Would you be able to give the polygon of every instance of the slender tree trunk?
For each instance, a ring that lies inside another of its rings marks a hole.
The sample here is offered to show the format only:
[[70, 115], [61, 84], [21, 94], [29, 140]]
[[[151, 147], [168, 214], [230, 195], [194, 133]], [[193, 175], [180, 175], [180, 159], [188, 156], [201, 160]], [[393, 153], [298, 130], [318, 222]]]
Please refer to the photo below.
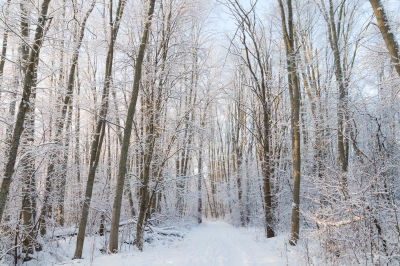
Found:
[[[76, 71], [77, 66], [79, 57], [79, 53], [85, 31], [86, 23], [97, 1], [92, 1], [91, 5], [85, 15], [81, 24], [78, 35], [76, 46], [72, 58], [72, 62], [68, 76], [67, 87], [67, 93], [64, 99], [60, 117], [57, 129], [56, 139], [58, 139], [62, 133], [63, 127], [66, 122], [66, 135], [64, 149], [64, 157], [62, 160], [62, 170], [60, 184], [60, 197], [57, 206], [57, 213], [58, 215], [57, 220], [60, 225], [64, 227], [64, 211], [65, 189], [67, 173], [68, 155], [68, 150], [70, 138], [69, 137], [69, 128], [72, 122], [72, 100], [75, 81]], [[67, 121], [65, 121], [66, 113], [68, 107], [68, 112]]]
[[[3, 76], [5, 63], [6, 59], [7, 50], [8, 42], [8, 35], [9, 31], [8, 29], [4, 29], [2, 46], [0, 62], [0, 87], [2, 87]], [[11, 0], [7, 0], [6, 6], [5, 9], [5, 14], [7, 17], [8, 13], [8, 5], [9, 5]], [[1, 90], [0, 92], [0, 100], [1, 98]]]
[[74, 259], [81, 259], [87, 222], [89, 213], [89, 209], [91, 201], [95, 176], [100, 157], [100, 154], [105, 132], [105, 125], [109, 102], [109, 90], [111, 81], [113, 61], [114, 45], [116, 40], [123, 12], [127, 0], [119, 0], [115, 21], [111, 25], [111, 33], [107, 56], [105, 80], [103, 91], [101, 108], [98, 119], [91, 147], [90, 158], [90, 164], [85, 195], [84, 203], [83, 203], [81, 216], [74, 255]]
[[[203, 145], [204, 139], [203, 141], [203, 136], [200, 136], [199, 150], [198, 157], [198, 166], [197, 164], [198, 170], [198, 178], [197, 182], [198, 198], [198, 205], [197, 207], [198, 215], [197, 217], [198, 223], [202, 223], [203, 204], [202, 203], [202, 192], [203, 172]], [[209, 103], [207, 101], [203, 116], [201, 119], [201, 129], [204, 130], [207, 111], [207, 108]]]
[[235, 131], [233, 136], [232, 143], [234, 147], [235, 152], [236, 170], [236, 178], [238, 198], [238, 203], [240, 220], [241, 226], [245, 226], [244, 209], [243, 199], [242, 176], [244, 175], [243, 166], [243, 151], [245, 144], [245, 136], [244, 138], [245, 133], [243, 125], [246, 123], [244, 117], [244, 112], [241, 110], [243, 102], [243, 91], [242, 84], [237, 84], [238, 88], [236, 94], [237, 102], [235, 105]]
[[[265, 229], [267, 238], [275, 237], [275, 233], [272, 227], [272, 206], [271, 183], [271, 173], [272, 171], [269, 146], [269, 138], [264, 138], [263, 142], [261, 146], [260, 156], [262, 159], [261, 165], [263, 176], [264, 205], [265, 207], [264, 213], [265, 223]], [[267, 131], [269, 128], [269, 119], [267, 114], [264, 114], [264, 131]], [[269, 132], [264, 132], [265, 137], [269, 136]]]
[[[75, 141], [75, 156], [76, 174], [78, 189], [77, 198], [77, 202], [79, 202], [81, 198], [81, 191], [80, 187], [81, 183], [81, 161], [80, 150], [81, 152], [80, 144], [81, 146], [80, 137], [81, 128], [80, 121], [80, 111], [79, 102], [78, 104], [76, 100], [75, 102], [76, 106], [77, 106], [76, 111], [76, 115], [75, 132], [76, 136]], [[76, 74], [77, 76], [77, 82], [78, 84], [77, 89], [78, 99], [80, 95], [80, 86], [78, 66], [77, 68]], [[77, 205], [77, 209], [81, 209], [78, 203]], [[79, 218], [78, 216], [76, 222], [78, 223]]]
[[300, 223], [299, 209], [300, 203], [300, 174], [301, 170], [300, 145], [301, 141], [300, 136], [300, 101], [301, 97], [297, 72], [295, 51], [294, 44], [294, 28], [293, 21], [292, 0], [286, 0], [288, 15], [287, 22], [286, 20], [285, 9], [282, 0], [278, 0], [281, 13], [282, 27], [286, 51], [288, 74], [289, 92], [291, 108], [292, 143], [292, 152], [293, 172], [292, 176], [293, 182], [293, 197], [291, 223], [291, 232], [289, 242], [292, 245], [296, 245], [299, 237]]
[[384, 40], [390, 55], [391, 55], [391, 59], [398, 74], [400, 77], [400, 47], [395, 37], [388, 18], [381, 0], [369, 0], [373, 9], [375, 15], [378, 23], [378, 27]]
[[[143, 236], [146, 214], [147, 216], [149, 201], [149, 188], [148, 188], [150, 177], [150, 166], [153, 154], [154, 146], [154, 139], [152, 129], [145, 131], [148, 132], [145, 143], [146, 147], [146, 152], [144, 155], [144, 162], [142, 179], [142, 183], [140, 189], [140, 200], [139, 213], [137, 225], [136, 238], [136, 245], [139, 250], [143, 251]], [[151, 129], [152, 125], [149, 126]]]
[[9, 150], [9, 154], [6, 165], [3, 179], [0, 190], [0, 222], [1, 222], [5, 207], [9, 190], [15, 171], [15, 164], [20, 143], [20, 140], [24, 126], [26, 115], [29, 109], [31, 91], [36, 73], [37, 73], [37, 67], [39, 54], [43, 41], [48, 8], [51, 0], [43, 0], [41, 7], [41, 13], [39, 17], [34, 39], [34, 42], [31, 49], [24, 79], [23, 92], [21, 103], [20, 103]]
[[[260, 107], [262, 114], [262, 123], [261, 134], [259, 134], [260, 142], [260, 158], [262, 158], [261, 166], [263, 175], [264, 206], [265, 229], [267, 238], [275, 237], [275, 233], [272, 226], [273, 220], [272, 211], [272, 199], [273, 197], [271, 193], [271, 179], [273, 171], [273, 160], [271, 160], [271, 150], [270, 139], [271, 131], [270, 127], [271, 122], [270, 117], [270, 111], [265, 108], [265, 105]], [[268, 102], [266, 95], [266, 90], [262, 84], [263, 98], [263, 104]]]
[[32, 156], [30, 148], [34, 145], [35, 121], [35, 108], [36, 88], [32, 88], [32, 91], [30, 103], [30, 108], [27, 115], [27, 123], [23, 138], [25, 138], [24, 144], [21, 148], [21, 152], [26, 155], [21, 160], [22, 171], [23, 175], [24, 185], [22, 189], [23, 198], [22, 203], [22, 215], [25, 232], [29, 232], [24, 237], [24, 248], [26, 252], [32, 253], [34, 249], [33, 248], [35, 241], [35, 237], [34, 226], [36, 217], [36, 175], [35, 158]]
[[[151, 25], [151, 21], [154, 10], [155, 0], [150, 0], [145, 26], [141, 40], [138, 55], [136, 59], [134, 80], [131, 97], [126, 120], [122, 144], [117, 180], [116, 193], [113, 206], [113, 211], [110, 232], [109, 252], [118, 252], [118, 241], [119, 223], [121, 210], [123, 189], [126, 172], [127, 161], [129, 144], [131, 135], [135, 110], [137, 101], [141, 78], [141, 70], [147, 43], [149, 33]], [[144, 219], [143, 206], [144, 206], [141, 202], [139, 213], [139, 217], [137, 225], [139, 229], [137, 233], [142, 231], [140, 219]], [[142, 200], [147, 197], [147, 191], [142, 194]]]
[[72, 121], [72, 107], [71, 102], [69, 108], [68, 113], [68, 117], [66, 123], [67, 123], [65, 132], [66, 134], [65, 139], [64, 150], [63, 154], [61, 170], [59, 186], [58, 192], [59, 194], [59, 198], [57, 204], [57, 221], [60, 226], [64, 226], [64, 206], [65, 196], [66, 182], [68, 167], [68, 160], [70, 136], [70, 128]]
[[[323, 118], [321, 104], [321, 100], [320, 96], [321, 90], [318, 60], [318, 54], [317, 50], [314, 55], [311, 48], [312, 44], [312, 40], [310, 41], [305, 35], [301, 43], [304, 56], [304, 63], [306, 64], [300, 66], [301, 69], [305, 69], [307, 70], [302, 72], [302, 77], [306, 93], [311, 109], [312, 119], [313, 117], [314, 135], [313, 145], [314, 153], [314, 170], [317, 174], [320, 179], [322, 178], [322, 174], [323, 144], [322, 138], [323, 134], [323, 130], [321, 126], [323, 122]], [[315, 55], [315, 63], [310, 63]], [[301, 63], [301, 60], [298, 61]]]
[[[329, 19], [328, 23], [329, 33], [329, 38], [333, 52], [334, 56], [335, 74], [337, 82], [339, 86], [338, 113], [338, 145], [339, 161], [343, 172], [347, 172], [348, 168], [348, 158], [349, 144], [346, 138], [344, 137], [345, 133], [345, 124], [348, 119], [346, 114], [347, 110], [347, 98], [348, 93], [342, 66], [339, 45], [338, 33], [341, 29], [337, 29], [336, 23], [334, 15], [334, 9], [333, 4], [331, 0], [329, 2]], [[344, 178], [344, 182], [346, 186], [347, 182], [346, 178]]]
[[[273, 221], [273, 214], [271, 188], [272, 184], [271, 179], [273, 175], [273, 161], [271, 157], [273, 153], [270, 145], [272, 132], [271, 129], [271, 121], [270, 121], [272, 100], [269, 84], [271, 80], [271, 68], [269, 60], [269, 52], [264, 50], [263, 45], [259, 42], [261, 36], [257, 35], [258, 29], [256, 26], [256, 21], [251, 13], [252, 11], [248, 12], [241, 6], [240, 1], [230, 1], [233, 13], [240, 18], [241, 30], [240, 40], [243, 46], [244, 52], [243, 58], [252, 82], [251, 88], [259, 103], [257, 112], [254, 116], [255, 119], [253, 121], [256, 126], [258, 137], [258, 147], [257, 151], [261, 164], [261, 169], [263, 177], [263, 185], [262, 189], [264, 195], [263, 199], [265, 231], [267, 237], [273, 237], [275, 234], [272, 227]], [[241, 215], [242, 223], [246, 223], [242, 206], [242, 211]], [[245, 77], [239, 79], [240, 86], [243, 86]], [[242, 126], [243, 135], [246, 135], [245, 127]], [[246, 121], [242, 118], [241, 124], [246, 125]], [[242, 137], [242, 141], [247, 138]], [[240, 112], [245, 114], [245, 112], [241, 111]], [[243, 143], [241, 146], [245, 146]]]
[[[4, 30], [3, 37], [2, 47], [0, 63], [0, 76], [1, 80], [3, 79], [3, 75], [6, 58], [7, 51], [8, 37], [8, 30]], [[10, 1], [11, 0], [8, 0], [8, 4]]]
[[198, 223], [202, 223], [202, 182], [203, 176], [202, 172], [203, 164], [203, 157], [202, 152], [203, 147], [202, 140], [199, 141], [201, 141], [199, 149], [198, 160], [198, 182], [197, 186], [198, 194], [198, 215], [197, 217]]
[[[34, 249], [33, 248], [35, 241], [35, 237], [34, 226], [36, 217], [36, 174], [35, 159], [31, 152], [30, 148], [32, 148], [34, 144], [35, 126], [35, 112], [36, 90], [36, 85], [33, 85], [30, 102], [30, 108], [27, 114], [27, 121], [22, 138], [26, 140], [22, 140], [23, 144], [20, 151], [25, 155], [21, 160], [24, 185], [22, 189], [23, 196], [22, 205], [22, 216], [25, 231], [30, 232], [24, 236], [24, 248], [26, 252], [32, 253]], [[36, 84], [37, 79], [35, 75], [34, 82]], [[36, 247], [39, 248], [38, 244]]]

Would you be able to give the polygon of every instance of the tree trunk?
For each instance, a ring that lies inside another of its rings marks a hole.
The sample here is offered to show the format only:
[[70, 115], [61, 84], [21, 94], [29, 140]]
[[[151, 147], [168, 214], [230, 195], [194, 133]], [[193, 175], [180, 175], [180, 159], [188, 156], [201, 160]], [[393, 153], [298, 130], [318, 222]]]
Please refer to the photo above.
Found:
[[5, 207], [9, 190], [15, 171], [15, 164], [20, 143], [20, 140], [24, 126], [26, 115], [29, 109], [31, 91], [36, 73], [37, 73], [37, 67], [40, 50], [43, 42], [44, 32], [49, 4], [51, 0], [44, 0], [41, 7], [41, 13], [39, 17], [32, 48], [30, 52], [24, 79], [22, 99], [20, 103], [9, 149], [9, 153], [0, 190], [0, 222], [1, 222]]
[[[110, 232], [110, 236], [109, 251], [114, 252], [118, 252], [118, 241], [119, 223], [121, 210], [123, 189], [126, 172], [127, 161], [129, 144], [132, 130], [133, 122], [140, 84], [141, 76], [141, 70], [151, 24], [151, 20], [154, 10], [155, 0], [149, 0], [149, 7], [144, 30], [142, 36], [138, 55], [136, 59], [134, 81], [128, 112], [126, 120], [124, 134], [122, 144], [117, 180], [116, 193], [113, 205], [113, 211]], [[141, 203], [139, 214], [139, 219], [137, 224], [138, 228], [141, 228], [140, 219], [144, 219], [144, 213], [142, 213], [142, 205]], [[141, 195], [147, 194], [146, 191]]]
[[375, 15], [377, 20], [379, 29], [381, 33], [386, 45], [397, 73], [400, 77], [400, 47], [395, 37], [392, 28], [391, 30], [390, 22], [388, 18], [381, 0], [369, 0], [373, 9]]
[[148, 210], [149, 200], [149, 190], [148, 186], [150, 178], [150, 165], [152, 156], [152, 152], [154, 145], [154, 138], [149, 134], [145, 145], [148, 146], [151, 151], [148, 151], [144, 156], [144, 164], [142, 178], [142, 183], [140, 189], [140, 200], [139, 213], [137, 225], [136, 238], [136, 245], [139, 250], [143, 252], [143, 236], [145, 220], [146, 215]]
[[[33, 246], [35, 242], [35, 238], [34, 226], [36, 217], [36, 179], [35, 158], [33, 157], [29, 148], [34, 146], [35, 122], [35, 108], [36, 88], [32, 89], [30, 104], [30, 108], [27, 114], [27, 121], [24, 134], [22, 138], [24, 138], [22, 148], [21, 146], [21, 151], [24, 155], [21, 161], [24, 185], [22, 189], [23, 198], [22, 201], [22, 213], [23, 223], [25, 231], [30, 233], [24, 235], [24, 246], [25, 252], [31, 253], [34, 251]], [[36, 76], [34, 82], [36, 84]]]
[[[334, 10], [332, 0], [329, 0], [329, 20], [327, 21], [328, 25], [329, 32], [328, 36], [330, 41], [334, 56], [335, 75], [339, 88], [338, 111], [338, 144], [339, 162], [343, 172], [347, 172], [348, 168], [348, 160], [349, 144], [346, 138], [344, 137], [345, 133], [345, 125], [347, 120], [347, 103], [348, 93], [342, 66], [339, 45], [339, 40], [338, 31], [341, 32], [340, 23], [337, 30], [334, 14]], [[343, 181], [346, 187], [347, 182], [346, 178], [344, 177]], [[340, 9], [341, 12], [344, 9]]]
[[72, 121], [72, 105], [70, 104], [68, 112], [68, 117], [66, 123], [67, 123], [65, 132], [66, 134], [65, 139], [64, 150], [63, 154], [61, 170], [59, 186], [58, 192], [59, 194], [59, 198], [57, 204], [57, 221], [60, 226], [64, 226], [64, 211], [65, 191], [66, 181], [68, 169], [68, 156], [69, 152], [70, 132], [70, 128]]
[[[245, 226], [244, 208], [243, 199], [242, 175], [244, 175], [243, 166], [243, 150], [245, 147], [245, 129], [243, 125], [247, 124], [246, 123], [245, 118], [245, 114], [242, 109], [243, 101], [243, 88], [240, 80], [237, 85], [237, 90], [236, 94], [237, 102], [235, 105], [235, 123], [236, 123], [234, 131], [232, 135], [233, 137], [232, 141], [233, 147], [235, 151], [236, 174], [236, 178], [238, 198], [238, 203], [240, 220], [241, 226]], [[214, 200], [214, 192], [213, 195]]]
[[198, 223], [202, 223], [202, 181], [203, 177], [202, 172], [203, 163], [202, 165], [203, 160], [202, 155], [203, 150], [202, 152], [203, 147], [202, 140], [199, 141], [201, 141], [199, 149], [198, 160], [198, 182], [197, 186], [198, 194], [198, 215], [197, 217]]
[[[264, 37], [257, 35], [258, 29], [256, 26], [255, 14], [250, 13], [254, 11], [247, 12], [241, 5], [238, 0], [230, 1], [232, 7], [232, 11], [241, 21], [240, 22], [240, 40], [243, 46], [244, 52], [242, 58], [250, 75], [250, 79], [252, 84], [251, 88], [258, 101], [258, 109], [254, 117], [253, 122], [256, 126], [258, 146], [257, 152], [261, 163], [261, 169], [263, 177], [263, 203], [264, 211], [265, 231], [267, 237], [273, 237], [275, 234], [272, 227], [273, 219], [273, 214], [271, 188], [271, 180], [273, 176], [273, 161], [271, 157], [273, 153], [270, 145], [272, 133], [271, 128], [271, 111], [272, 99], [269, 85], [271, 80], [271, 67], [269, 59], [270, 55], [267, 48], [266, 50], [259, 40]], [[243, 121], [239, 121], [242, 125], [242, 135], [246, 135], [245, 127], [246, 121], [242, 118], [246, 112], [238, 111], [244, 114], [238, 117]], [[243, 86], [246, 82], [244, 77], [239, 80], [239, 86]], [[241, 218], [243, 223], [245, 222], [243, 208], [242, 206]], [[242, 136], [242, 142], [247, 138]], [[240, 145], [245, 147], [245, 142]], [[241, 163], [236, 167], [240, 168]]]
[[[77, 207], [76, 219], [76, 223], [80, 222], [79, 221], [78, 212], [79, 214], [80, 205], [77, 203], [80, 201], [81, 197], [81, 168], [81, 158], [80, 154], [81, 150], [80, 145], [81, 145], [80, 138], [80, 131], [81, 133], [80, 124], [80, 107], [76, 108], [75, 107], [76, 112], [75, 133], [76, 134], [75, 141], [75, 149], [74, 156], [75, 154], [76, 175], [76, 179], [78, 188], [78, 192], [76, 197]], [[79, 71], [77, 66], [76, 76], [77, 75], [77, 88], [78, 100], [80, 95], [80, 90]], [[79, 102], [78, 104], [76, 100], [75, 103], [79, 107]]]
[[[8, 36], [9, 30], [5, 29], [4, 28], [3, 38], [1, 55], [0, 62], [0, 88], [2, 87], [3, 75], [5, 62], [6, 60], [7, 49], [8, 43]], [[6, 6], [5, 9], [5, 16], [9, 15], [8, 14], [8, 6], [11, 0], [7, 0]], [[1, 90], [0, 92], [0, 100], [1, 98]]]
[[289, 93], [291, 108], [291, 124], [292, 128], [291, 132], [292, 136], [292, 152], [293, 172], [292, 176], [293, 182], [293, 197], [291, 223], [291, 232], [289, 242], [292, 245], [296, 245], [299, 237], [299, 231], [300, 229], [299, 220], [300, 190], [300, 175], [301, 169], [300, 146], [301, 141], [300, 136], [300, 91], [297, 73], [296, 60], [294, 44], [294, 28], [293, 21], [292, 2], [291, 0], [287, 0], [288, 18], [286, 22], [285, 9], [282, 0], [278, 0], [281, 13], [282, 27], [287, 59]]
[[[264, 212], [265, 220], [265, 229], [267, 238], [275, 237], [275, 233], [272, 227], [273, 218], [272, 215], [272, 206], [271, 183], [271, 178], [273, 171], [273, 161], [271, 160], [270, 139], [270, 132], [271, 134], [270, 125], [270, 111], [263, 107], [262, 108], [262, 117], [263, 121], [262, 132], [259, 137], [262, 139], [260, 144], [261, 148], [260, 154], [260, 158], [262, 158], [261, 166], [263, 175], [264, 204], [265, 208]], [[265, 98], [263, 102], [267, 102]]]
[[107, 56], [106, 65], [105, 81], [103, 90], [101, 108], [98, 118], [91, 147], [90, 158], [90, 164], [85, 195], [84, 201], [83, 203], [81, 216], [77, 238], [76, 248], [74, 254], [74, 259], [81, 259], [87, 222], [89, 213], [89, 209], [91, 201], [95, 176], [100, 157], [100, 154], [105, 132], [105, 125], [109, 101], [109, 90], [111, 81], [113, 61], [114, 46], [117, 36], [121, 19], [126, 2], [126, 0], [119, 0], [115, 21], [111, 21], [111, 33]]

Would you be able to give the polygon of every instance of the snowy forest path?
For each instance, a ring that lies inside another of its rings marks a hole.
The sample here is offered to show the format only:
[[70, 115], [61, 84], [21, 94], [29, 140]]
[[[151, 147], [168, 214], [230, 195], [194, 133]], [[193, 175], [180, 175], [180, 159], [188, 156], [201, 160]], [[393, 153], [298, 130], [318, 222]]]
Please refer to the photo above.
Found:
[[[285, 259], [279, 256], [276, 247], [277, 242], [281, 243], [280, 239], [273, 239], [258, 241], [254, 239], [254, 234], [244, 231], [247, 229], [237, 228], [225, 222], [219, 221], [214, 222], [206, 222], [193, 228], [184, 239], [183, 241], [170, 245], [150, 247], [145, 248], [143, 252], [133, 252], [116, 254], [94, 258], [93, 265], [112, 266], [120, 265], [129, 266], [159, 265], [190, 266], [225, 266], [286, 265]], [[88, 265], [84, 260], [79, 263], [73, 260], [70, 264], [62, 264], [65, 265]], [[265, 239], [261, 236], [260, 239]]]
[[225, 222], [220, 221], [218, 222], [206, 222], [199, 226], [193, 229], [187, 237], [186, 247], [181, 249], [182, 255], [176, 257], [176, 261], [164, 261], [165, 264], [194, 266], [209, 265], [215, 266], [220, 265], [283, 265], [284, 259], [279, 257], [274, 253], [272, 242], [258, 242], [254, 240], [253, 236]]

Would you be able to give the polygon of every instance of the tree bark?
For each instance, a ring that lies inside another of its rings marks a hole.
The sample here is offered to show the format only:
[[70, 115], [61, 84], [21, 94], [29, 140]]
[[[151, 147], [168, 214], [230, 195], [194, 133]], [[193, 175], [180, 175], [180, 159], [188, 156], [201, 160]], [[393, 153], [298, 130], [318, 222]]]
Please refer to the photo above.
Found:
[[390, 22], [388, 18], [381, 0], [369, 0], [373, 9], [375, 15], [378, 23], [378, 27], [384, 40], [390, 55], [391, 55], [391, 59], [398, 74], [400, 77], [400, 47], [395, 37], [392, 28], [391, 30]]
[[137, 225], [136, 238], [136, 245], [140, 251], [143, 251], [143, 234], [144, 230], [145, 220], [147, 214], [149, 202], [149, 188], [148, 188], [150, 177], [150, 166], [153, 154], [154, 146], [154, 142], [155, 138], [153, 136], [153, 129], [151, 124], [146, 131], [148, 133], [146, 139], [145, 143], [146, 147], [146, 152], [144, 155], [142, 179], [141, 178], [142, 183], [140, 189], [140, 200], [139, 213]]

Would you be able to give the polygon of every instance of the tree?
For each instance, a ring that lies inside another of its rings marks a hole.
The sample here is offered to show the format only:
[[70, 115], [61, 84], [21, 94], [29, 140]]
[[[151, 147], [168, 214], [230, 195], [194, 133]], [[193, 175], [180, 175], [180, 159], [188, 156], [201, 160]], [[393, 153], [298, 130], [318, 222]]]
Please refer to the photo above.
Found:
[[34, 40], [27, 64], [24, 81], [22, 99], [20, 103], [10, 145], [10, 148], [6, 166], [0, 190], [0, 222], [2, 219], [9, 191], [9, 190], [15, 171], [15, 165], [21, 137], [30, 103], [30, 98], [32, 91], [32, 86], [34, 86], [34, 81], [37, 70], [38, 60], [44, 36], [46, 23], [48, 20], [47, 14], [49, 6], [51, 0], [45, 0], [42, 2], [40, 15], [38, 19], [38, 23], [36, 28]]
[[369, 0], [374, 12], [376, 18], [378, 23], [378, 27], [381, 33], [382, 37], [385, 42], [386, 46], [388, 50], [397, 73], [400, 77], [400, 47], [391, 28], [390, 22], [387, 15], [384, 7], [381, 0]]
[[[27, 123], [25, 131], [22, 137], [24, 145], [21, 148], [21, 153], [25, 155], [21, 159], [21, 165], [23, 169], [24, 185], [22, 189], [23, 198], [22, 201], [22, 216], [25, 233], [23, 242], [26, 253], [33, 253], [34, 249], [38, 250], [42, 247], [36, 242], [36, 198], [37, 194], [36, 187], [36, 174], [35, 159], [32, 155], [32, 150], [30, 150], [34, 143], [35, 131], [35, 104], [37, 80], [37, 76], [35, 75], [33, 83], [30, 104], [30, 108], [27, 114]], [[21, 69], [26, 71], [27, 64], [29, 56], [29, 46], [25, 43], [29, 36], [29, 31], [28, 12], [26, 7], [27, 1], [20, 3], [21, 21], [21, 32], [24, 39], [22, 43], [22, 52]]]
[[291, 228], [289, 243], [292, 245], [296, 245], [299, 237], [300, 221], [299, 217], [300, 215], [300, 176], [301, 168], [300, 145], [301, 141], [300, 136], [300, 102], [301, 98], [297, 72], [296, 59], [295, 52], [296, 54], [296, 49], [294, 46], [294, 27], [292, 3], [291, 0], [286, 0], [287, 10], [287, 19], [286, 16], [286, 12], [282, 0], [278, 0], [280, 9], [284, 43], [285, 45], [288, 76], [288, 82], [291, 110], [291, 119], [292, 151], [293, 173], [292, 177], [293, 181], [293, 201], [292, 205]]
[[[71, 122], [72, 108], [70, 102], [72, 101], [75, 79], [75, 70], [78, 62], [80, 50], [85, 31], [86, 23], [94, 7], [96, 2], [92, 0], [92, 3], [85, 15], [82, 21], [77, 38], [72, 58], [72, 62], [70, 68], [67, 81], [67, 91], [63, 100], [63, 104], [60, 110], [60, 115], [57, 120], [56, 127], [55, 138], [57, 146], [62, 144], [61, 137], [64, 126], [66, 123], [68, 128]], [[46, 231], [45, 226], [45, 220], [48, 210], [47, 211], [49, 196], [51, 189], [51, 183], [55, 176], [56, 155], [52, 152], [47, 170], [46, 185], [46, 189], [43, 203], [43, 207], [40, 216], [41, 230], [41, 234], [44, 235]], [[65, 173], [66, 169], [66, 160], [64, 159], [61, 177], [61, 191], [60, 200], [57, 205], [58, 213], [58, 220], [60, 225], [63, 226], [64, 222], [64, 212], [63, 208], [64, 200], [64, 190], [66, 179]], [[68, 118], [66, 121], [67, 114], [68, 112]]]
[[[272, 181], [274, 170], [274, 162], [273, 153], [274, 147], [271, 147], [272, 141], [272, 128], [271, 124], [272, 118], [273, 93], [270, 85], [272, 80], [272, 67], [270, 63], [270, 56], [266, 37], [262, 32], [266, 31], [255, 12], [256, 6], [252, 5], [250, 11], [246, 11], [237, 0], [229, 2], [231, 11], [235, 18], [238, 28], [238, 36], [240, 43], [240, 47], [236, 48], [235, 54], [240, 58], [240, 62], [245, 66], [239, 70], [239, 79], [235, 84], [238, 88], [240, 95], [246, 86], [249, 86], [256, 98], [258, 103], [257, 118], [255, 121], [255, 132], [250, 132], [257, 135], [258, 150], [263, 178], [264, 208], [265, 232], [267, 237], [274, 237], [275, 233], [273, 227], [273, 197], [271, 193]], [[236, 151], [237, 166], [239, 171], [244, 160], [244, 153], [240, 150], [245, 148], [244, 144], [247, 137], [245, 116], [246, 112], [242, 110], [246, 105], [239, 96], [237, 106], [238, 120], [236, 133], [237, 137], [232, 142]], [[239, 178], [242, 174], [238, 172], [238, 176], [239, 201], [241, 201], [241, 182]], [[238, 137], [242, 130], [242, 143], [239, 143]], [[244, 71], [248, 73], [248, 77], [245, 76]], [[244, 217], [242, 217], [243, 223], [244, 226]]]
[[109, 102], [109, 90], [111, 83], [112, 68], [113, 66], [114, 45], [117, 37], [124, 9], [126, 4], [126, 0], [119, 0], [115, 20], [112, 20], [112, 0], [110, 1], [110, 22], [111, 28], [110, 35], [110, 39], [107, 56], [106, 65], [106, 70], [103, 90], [101, 107], [96, 126], [90, 152], [90, 167], [87, 182], [84, 202], [82, 206], [82, 212], [79, 224], [79, 228], [74, 256], [75, 259], [81, 259], [87, 222], [89, 213], [89, 208], [92, 196], [95, 175], [99, 163], [101, 150], [102, 145], [105, 133], [106, 120]]
[[[138, 56], [135, 61], [135, 71], [131, 97], [125, 124], [125, 128], [121, 148], [120, 162], [119, 162], [117, 182], [115, 198], [114, 197], [113, 212], [110, 233], [110, 237], [109, 250], [112, 252], [118, 252], [118, 243], [119, 223], [121, 210], [122, 196], [125, 178], [129, 144], [132, 130], [133, 122], [141, 79], [142, 71], [142, 65], [145, 53], [149, 33], [151, 25], [152, 16], [154, 12], [155, 0], [149, 0], [148, 6], [149, 4], [145, 25], [141, 39]], [[142, 230], [142, 226], [141, 222], [144, 218], [147, 204], [147, 187], [146, 180], [144, 180], [144, 184], [143, 192], [141, 195], [142, 199], [140, 205], [140, 211], [138, 220], [137, 241], [139, 249], [141, 249], [140, 242], [139, 243]]]

